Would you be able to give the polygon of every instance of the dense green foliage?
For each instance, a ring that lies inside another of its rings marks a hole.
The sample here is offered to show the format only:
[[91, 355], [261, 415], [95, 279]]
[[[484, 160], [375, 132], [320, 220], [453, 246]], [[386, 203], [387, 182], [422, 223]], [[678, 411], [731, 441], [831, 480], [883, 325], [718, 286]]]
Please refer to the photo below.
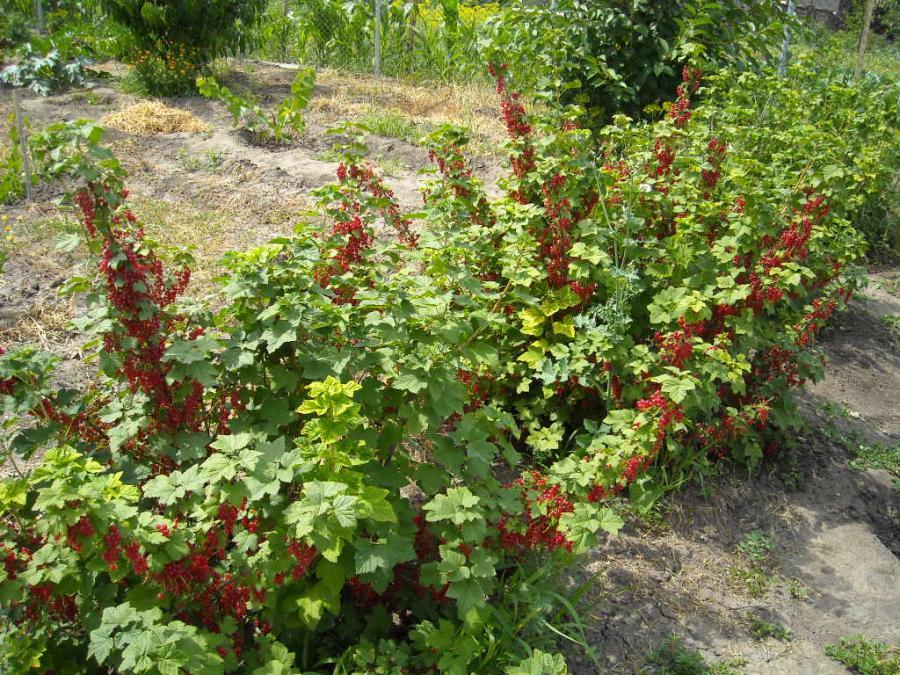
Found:
[[0, 49], [7, 49], [20, 44], [27, 39], [29, 33], [28, 29], [29, 25], [29, 16], [15, 3], [5, 3], [0, 9]]
[[775, 173], [808, 165], [839, 176], [843, 189], [829, 197], [841, 204], [851, 221], [876, 251], [900, 251], [900, 195], [896, 189], [900, 167], [900, 81], [887, 77], [870, 76], [855, 84], [849, 72], [830, 72], [819, 67], [817, 56], [811, 55], [797, 61], [786, 76], [724, 73], [714, 78], [710, 94], [717, 108], [717, 123], [736, 130], [757, 148], [755, 155], [759, 168]]
[[781, 3], [773, 1], [756, 2], [683, 0], [675, 2], [654, 2], [647, 0], [563, 0], [550, 4], [514, 3], [491, 21], [485, 52], [492, 63], [507, 64], [518, 86], [525, 92], [556, 105], [578, 104], [584, 107], [593, 128], [620, 113], [636, 118], [645, 114], [647, 107], [658, 112], [660, 102], [672, 99], [683, 65], [689, 62], [707, 69], [724, 65], [745, 69], [771, 57], [779, 49], [785, 26]]
[[65, 50], [60, 50], [50, 38], [44, 39], [33, 37], [16, 51], [17, 64], [6, 66], [0, 73], [0, 83], [16, 87], [26, 87], [43, 96], [48, 96], [70, 86], [82, 86], [89, 79], [98, 75], [88, 67], [89, 61], [80, 55], [69, 59]]
[[[19, 457], [41, 459], [33, 471], [0, 481], [0, 671], [179, 673], [488, 673], [562, 675], [566, 668], [553, 640], [562, 633], [581, 643], [579, 621], [552, 584], [565, 564], [623, 526], [622, 510], [650, 508], [660, 496], [726, 458], [756, 468], [798, 418], [789, 391], [822, 373], [815, 335], [850, 298], [867, 245], [896, 246], [899, 94], [896, 80], [872, 75], [855, 85], [840, 68], [816, 69], [815, 57], [795, 61], [784, 78], [756, 65], [782, 34], [769, 2], [739, 16], [737, 3], [559, 2], [557, 10], [511, 7], [486, 42], [509, 139], [510, 172], [491, 199], [467, 164], [465, 130], [441, 126], [426, 141], [434, 167], [419, 213], [405, 215], [371, 163], [352, 123], [337, 129], [338, 181], [317, 191], [317, 210], [290, 235], [232, 255], [214, 311], [187, 300], [189, 257], [165, 265], [128, 202], [124, 171], [90, 122], [53, 125], [29, 141], [37, 176], [68, 178], [92, 272], [68, 283], [86, 302], [76, 324], [98, 376], [84, 391], [57, 388], [56, 357], [30, 346], [0, 353], [0, 441]], [[194, 88], [221, 101], [256, 138], [280, 141], [301, 133], [315, 77], [311, 67], [300, 70], [287, 100], [273, 113], [196, 73], [213, 57], [241, 47], [264, 3], [104, 2], [132, 34], [135, 71], [156, 92]], [[347, 64], [369, 64], [372, 20], [368, 4], [314, 0], [259, 28], [264, 36], [293, 22], [304, 27], [292, 48]], [[461, 5], [449, 0], [438, 8], [445, 29], [428, 37], [436, 6], [386, 7], [385, 45], [425, 45], [434, 58], [387, 61], [389, 70], [439, 69], [462, 54], [465, 70], [479, 60]], [[702, 659], [671, 641], [658, 653], [656, 666], [703, 670]], [[21, 160], [12, 144], [0, 190], [21, 191]], [[93, 9], [57, 5], [61, 23], [92, 20]], [[837, 658], [870, 658], [869, 645], [831, 647]], [[530, 115], [510, 80], [541, 100]], [[766, 542], [750, 538], [741, 548], [752, 559]], [[706, 78], [686, 60], [716, 67]]]
[[25, 193], [23, 165], [18, 132], [15, 121], [15, 115], [12, 111], [7, 117], [7, 141], [4, 145], [0, 159], [0, 199], [0, 204], [6, 204], [22, 197]]
[[900, 647], [890, 645], [869, 639], [862, 635], [841, 639], [839, 643], [827, 645], [825, 649], [826, 654], [859, 675], [891, 675], [900, 671]]
[[[479, 34], [486, 19], [498, 11], [496, 3], [460, 2], [456, 0], [422, 0], [414, 3], [382, 3], [381, 39], [382, 71], [385, 75], [460, 81], [485, 77], [484, 60], [478, 45]], [[365, 0], [292, 0], [285, 2], [275, 0], [270, 3], [258, 32], [257, 48], [263, 58], [312, 64], [371, 73], [374, 67], [374, 37], [376, 26], [373, 2]]]
[[[560, 673], [561, 658], [527, 650], [526, 642], [550, 652], [558, 598], [549, 582], [568, 559], [621, 527], [620, 506], [647, 508], [665, 491], [725, 456], [752, 466], [777, 450], [778, 431], [797, 420], [788, 390], [821, 372], [814, 336], [853, 291], [852, 265], [865, 248], [850, 219], [876, 183], [865, 123], [834, 115], [814, 124], [801, 115], [791, 82], [819, 82], [803, 69], [784, 80], [764, 75], [717, 75], [705, 91], [695, 69], [684, 69], [678, 98], [664, 119], [652, 125], [617, 124], [591, 134], [569, 113], [530, 117], [495, 67], [512, 162], [503, 197], [488, 199], [466, 164], [464, 131], [441, 127], [428, 140], [437, 173], [425, 191], [420, 230], [402, 213], [346, 126], [337, 183], [320, 190], [318, 216], [289, 236], [230, 258], [224, 305], [214, 314], [178, 300], [190, 281], [187, 268], [167, 272], [128, 205], [123, 172], [90, 125], [56, 126], [46, 133], [37, 159], [47, 175], [73, 174], [83, 186], [75, 194], [97, 275], [72, 282], [90, 302], [77, 325], [93, 336], [101, 378], [88, 392], [57, 391], [52, 382], [53, 357], [28, 347], [0, 356], [0, 391], [11, 448], [25, 456], [46, 452], [33, 473], [1, 483], [0, 600], [8, 622], [3, 656], [14, 669], [31, 663], [67, 672], [93, 672], [102, 664], [121, 672], [337, 672]], [[774, 125], [766, 100], [798, 109]], [[857, 104], [879, 94], [861, 88], [840, 94]]]
[[102, 0], [110, 18], [127, 30], [127, 37], [121, 47], [133, 65], [140, 82], [149, 93], [169, 95], [193, 91], [195, 79], [207, 63], [214, 58], [240, 51], [248, 45], [250, 31], [259, 19], [266, 4], [265, 0], [216, 0], [212, 1], [192, 0]]

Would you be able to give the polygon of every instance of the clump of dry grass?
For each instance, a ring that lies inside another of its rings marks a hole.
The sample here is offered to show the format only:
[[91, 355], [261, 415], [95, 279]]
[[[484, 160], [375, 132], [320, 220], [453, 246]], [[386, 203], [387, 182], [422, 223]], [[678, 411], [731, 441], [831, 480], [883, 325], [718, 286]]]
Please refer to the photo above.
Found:
[[463, 125], [468, 128], [477, 141], [482, 141], [486, 149], [494, 148], [507, 137], [498, 112], [498, 100], [493, 88], [488, 83], [450, 84], [420, 84], [402, 80], [347, 73], [323, 68], [317, 74], [317, 91], [310, 104], [310, 111], [340, 118], [355, 117], [368, 113], [374, 107], [383, 112], [392, 112], [421, 124], [432, 126], [448, 123]]
[[167, 106], [159, 101], [146, 101], [140, 101], [121, 110], [107, 115], [101, 120], [101, 124], [123, 131], [143, 135], [152, 135], [177, 132], [204, 132], [209, 130], [209, 126], [190, 112], [185, 110]]

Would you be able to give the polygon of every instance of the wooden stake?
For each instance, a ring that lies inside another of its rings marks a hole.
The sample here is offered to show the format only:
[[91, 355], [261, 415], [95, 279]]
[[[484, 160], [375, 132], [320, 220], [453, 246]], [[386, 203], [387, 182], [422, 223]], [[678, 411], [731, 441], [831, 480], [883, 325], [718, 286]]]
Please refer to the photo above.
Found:
[[376, 78], [381, 78], [381, 27], [382, 5], [381, 0], [375, 0], [375, 16], [374, 49], [374, 74]]
[[875, 5], [875, 0], [866, 0], [865, 9], [857, 56], [855, 71], [855, 80], [861, 79], [864, 73], [864, 67], [865, 53], [868, 47], [870, 31]]
[[24, 183], [26, 194], [26, 200], [30, 202], [33, 198], [32, 184], [26, 130], [24, 123], [24, 119], [21, 108], [20, 93], [18, 89], [13, 89], [13, 103], [16, 125], [19, 138], [20, 152], [22, 157], [24, 177]]

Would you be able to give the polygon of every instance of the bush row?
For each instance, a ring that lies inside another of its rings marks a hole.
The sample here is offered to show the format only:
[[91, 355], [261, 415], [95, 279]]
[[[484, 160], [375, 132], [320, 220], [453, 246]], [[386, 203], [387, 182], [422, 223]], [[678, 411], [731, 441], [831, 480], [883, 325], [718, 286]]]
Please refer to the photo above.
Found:
[[0, 579], [5, 659], [15, 670], [36, 667], [74, 673], [106, 668], [120, 672], [561, 673], [566, 668], [547, 635], [560, 603], [550, 585], [561, 565], [622, 527], [621, 504], [647, 507], [666, 490], [724, 456], [753, 465], [777, 450], [778, 432], [796, 417], [788, 392], [822, 370], [820, 358], [811, 348], [821, 327], [848, 301], [864, 243], [850, 221], [856, 196], [869, 187], [865, 152], [850, 142], [823, 163], [834, 136], [804, 140], [805, 122], [782, 119], [778, 134], [746, 122], [753, 98], [791, 90], [782, 80], [750, 75], [715, 80], [701, 105], [701, 72], [687, 67], [665, 120], [649, 126], [618, 122], [602, 132], [599, 151], [575, 110], [531, 117], [500, 65], [492, 67], [509, 136], [510, 169], [501, 198], [489, 199], [465, 159], [465, 132], [446, 126], [428, 139], [435, 170], [419, 213], [404, 215], [347, 127], [336, 183], [319, 191], [320, 217], [257, 249], [229, 255], [224, 306], [212, 313], [182, 299], [191, 272], [165, 266], [128, 205], [123, 172], [90, 125], [57, 127], [45, 171], [78, 175], [84, 185], [74, 195], [97, 274], [70, 284], [87, 295], [88, 309], [75, 323], [93, 337], [101, 378], [88, 392], [58, 391], [52, 385], [53, 357], [25, 347], [0, 356], [0, 392], [11, 447], [23, 456], [46, 453], [34, 472], [0, 482]]

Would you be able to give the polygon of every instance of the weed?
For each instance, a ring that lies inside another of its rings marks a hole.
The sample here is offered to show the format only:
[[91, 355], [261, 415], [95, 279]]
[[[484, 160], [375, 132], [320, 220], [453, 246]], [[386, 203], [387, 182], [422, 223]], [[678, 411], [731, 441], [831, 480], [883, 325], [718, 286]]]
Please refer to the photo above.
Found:
[[799, 463], [795, 457], [791, 457], [787, 465], [787, 471], [784, 477], [784, 481], [789, 491], [796, 492], [802, 488], [804, 475]]
[[754, 530], [746, 535], [745, 540], [738, 545], [739, 550], [746, 555], [751, 562], [757, 564], [766, 559], [773, 546], [773, 541], [759, 530]]
[[232, 116], [234, 126], [241, 126], [258, 141], [273, 141], [279, 143], [285, 143], [304, 134], [306, 122], [303, 114], [309, 103], [315, 84], [316, 71], [309, 66], [299, 69], [290, 87], [290, 95], [282, 101], [277, 110], [271, 111], [265, 109], [253, 98], [244, 98], [235, 94], [212, 77], [197, 77], [197, 90], [205, 97], [218, 100], [224, 104]]
[[412, 144], [419, 144], [422, 137], [428, 133], [428, 128], [406, 116], [390, 110], [382, 110], [371, 108], [365, 115], [361, 121], [372, 135], [401, 139]]
[[884, 315], [880, 317], [880, 321], [887, 327], [892, 339], [895, 341], [900, 341], [900, 316], [894, 315]]
[[766, 594], [772, 585], [779, 581], [778, 575], [772, 575], [767, 568], [769, 554], [773, 546], [772, 539], [760, 531], [754, 530], [746, 535], [744, 540], [736, 546], [747, 562], [745, 566], [736, 565], [730, 568], [730, 575], [743, 586], [747, 594], [753, 597], [760, 597]]
[[878, 443], [862, 443], [849, 448], [855, 458], [848, 463], [850, 467], [857, 470], [880, 469], [887, 471], [894, 476], [900, 476], [900, 444], [888, 446]]
[[900, 475], [900, 444], [888, 445], [871, 441], [860, 431], [842, 424], [857, 415], [841, 407], [827, 402], [822, 408], [822, 413], [825, 423], [822, 429], [823, 435], [829, 440], [845, 447], [854, 457], [848, 463], [850, 468], [857, 470], [880, 469], [889, 472], [896, 480]]
[[98, 94], [93, 91], [82, 91], [73, 93], [70, 98], [71, 102], [76, 103], [85, 103], [89, 105], [100, 105], [103, 103], [103, 99]]
[[861, 635], [850, 638], [842, 638], [839, 643], [826, 645], [824, 651], [828, 656], [844, 665], [852, 671], [861, 675], [895, 675], [900, 672], [900, 646], [881, 643]]
[[893, 295], [900, 295], [900, 276], [896, 277], [874, 279], [874, 283], [884, 290]]
[[383, 174], [390, 176], [395, 176], [409, 170], [409, 168], [407, 164], [401, 160], [388, 157], [381, 157], [376, 160], [376, 164]]
[[800, 600], [808, 600], [810, 596], [810, 590], [798, 579], [792, 578], [788, 580], [788, 590], [793, 599]]
[[640, 671], [641, 675], [739, 675], [741, 667], [747, 663], [746, 659], [740, 656], [724, 661], [709, 664], [698, 651], [686, 647], [682, 639], [677, 636], [671, 636], [649, 657], [648, 664]]
[[790, 641], [792, 638], [792, 633], [790, 629], [776, 622], [771, 622], [760, 617], [752, 615], [747, 615], [750, 622], [750, 633], [757, 639], [761, 640], [769, 638], [785, 641]]
[[217, 148], [210, 148], [200, 155], [189, 155], [183, 147], [178, 154], [178, 162], [185, 170], [190, 172], [205, 171], [213, 172], [220, 167], [224, 160], [224, 156], [221, 150]]
[[766, 594], [771, 586], [779, 579], [775, 576], [769, 575], [764, 570], [757, 566], [747, 568], [734, 566], [729, 569], [732, 578], [739, 582], [744, 588], [745, 592], [752, 597], [760, 597]]

